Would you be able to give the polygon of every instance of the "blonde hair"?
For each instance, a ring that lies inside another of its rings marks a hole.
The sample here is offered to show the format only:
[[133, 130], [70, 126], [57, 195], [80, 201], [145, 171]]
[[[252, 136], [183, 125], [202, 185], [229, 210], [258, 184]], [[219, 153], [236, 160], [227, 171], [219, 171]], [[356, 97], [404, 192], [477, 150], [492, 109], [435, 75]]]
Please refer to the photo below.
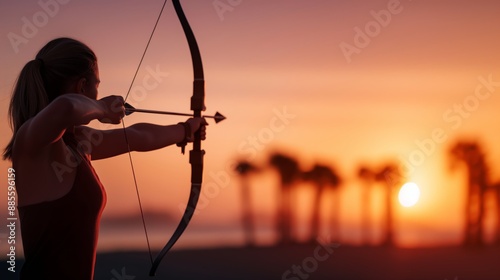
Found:
[[72, 82], [82, 77], [88, 77], [95, 69], [97, 63], [97, 59], [93, 51], [86, 45], [74, 39], [68, 38], [57, 38], [46, 44], [38, 53], [35, 59], [30, 61], [24, 66], [19, 75], [14, 88], [11, 99], [8, 112], [10, 124], [14, 134], [6, 147], [3, 154], [3, 159], [11, 159], [13, 145], [16, 136], [19, 129], [26, 121], [35, 116], [51, 102], [59, 96], [65, 94], [64, 89]]

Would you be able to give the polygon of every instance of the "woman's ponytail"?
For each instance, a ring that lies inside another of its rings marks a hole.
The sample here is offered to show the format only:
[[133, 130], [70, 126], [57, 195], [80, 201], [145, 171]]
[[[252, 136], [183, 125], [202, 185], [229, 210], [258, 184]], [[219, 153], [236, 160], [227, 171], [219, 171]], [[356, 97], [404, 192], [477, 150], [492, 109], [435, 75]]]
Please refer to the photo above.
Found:
[[[43, 61], [39, 59], [29, 61], [23, 68], [17, 80], [9, 106], [9, 121], [14, 135], [16, 135], [20, 127], [24, 122], [33, 117], [45, 107], [47, 106], [48, 100], [41, 72], [43, 65]], [[14, 136], [7, 146], [3, 154], [3, 160], [11, 158]]]

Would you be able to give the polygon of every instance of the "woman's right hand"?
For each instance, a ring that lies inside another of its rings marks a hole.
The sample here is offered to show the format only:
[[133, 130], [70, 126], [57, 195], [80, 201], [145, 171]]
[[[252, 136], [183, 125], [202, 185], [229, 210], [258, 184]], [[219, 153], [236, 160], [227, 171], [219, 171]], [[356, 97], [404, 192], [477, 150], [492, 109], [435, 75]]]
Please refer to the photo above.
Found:
[[103, 123], [120, 124], [122, 119], [125, 115], [124, 98], [121, 96], [107, 96], [97, 101], [101, 104], [103, 110], [104, 116], [101, 118], [98, 120]]

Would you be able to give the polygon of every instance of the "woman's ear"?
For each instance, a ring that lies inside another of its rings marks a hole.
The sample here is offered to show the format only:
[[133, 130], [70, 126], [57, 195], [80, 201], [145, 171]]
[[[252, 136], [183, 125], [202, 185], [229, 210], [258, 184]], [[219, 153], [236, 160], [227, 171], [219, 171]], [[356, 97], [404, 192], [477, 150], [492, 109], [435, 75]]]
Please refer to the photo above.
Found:
[[79, 79], [76, 84], [76, 93], [85, 93], [85, 88], [87, 81], [87, 79], [83, 77]]

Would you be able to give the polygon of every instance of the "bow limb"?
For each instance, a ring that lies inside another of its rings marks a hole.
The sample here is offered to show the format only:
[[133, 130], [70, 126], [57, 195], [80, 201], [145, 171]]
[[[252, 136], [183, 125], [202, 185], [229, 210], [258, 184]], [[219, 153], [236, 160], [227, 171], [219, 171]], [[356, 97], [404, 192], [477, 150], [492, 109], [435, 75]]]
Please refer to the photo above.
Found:
[[[166, 254], [173, 246], [187, 227], [194, 214], [201, 190], [203, 171], [203, 157], [205, 152], [201, 148], [201, 137], [199, 131], [194, 134], [193, 148], [190, 152], [190, 156], [189, 161], [191, 165], [191, 189], [187, 205], [183, 215], [175, 231], [167, 243], [155, 259], [150, 270], [150, 276], [154, 276], [161, 261]], [[196, 39], [189, 24], [180, 4], [179, 0], [173, 0], [172, 2], [186, 37], [190, 50], [192, 60], [194, 77], [193, 88], [193, 95], [191, 98], [191, 108], [194, 117], [201, 117], [201, 113], [205, 108], [204, 100], [205, 98], [205, 93], [203, 67], [200, 53]]]

